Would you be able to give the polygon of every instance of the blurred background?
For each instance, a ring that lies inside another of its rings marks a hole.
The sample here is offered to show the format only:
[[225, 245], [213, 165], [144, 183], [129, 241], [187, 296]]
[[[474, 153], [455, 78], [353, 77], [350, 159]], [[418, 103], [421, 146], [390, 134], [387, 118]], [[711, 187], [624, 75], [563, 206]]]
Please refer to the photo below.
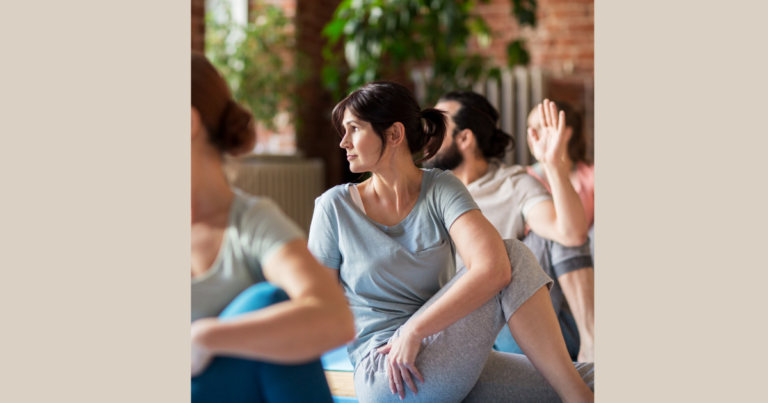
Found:
[[191, 17], [191, 49], [205, 53], [227, 79], [237, 100], [252, 111], [257, 120], [257, 144], [251, 155], [228, 162], [228, 174], [235, 185], [253, 194], [271, 196], [300, 225], [308, 231], [315, 198], [330, 187], [355, 180], [360, 176], [349, 172], [344, 152], [338, 145], [340, 138], [330, 123], [330, 111], [341, 98], [366, 82], [382, 79], [394, 80], [411, 88], [423, 108], [433, 106], [439, 96], [451, 90], [470, 89], [483, 94], [500, 110], [502, 129], [517, 139], [518, 148], [507, 153], [506, 162], [527, 165], [533, 162], [526, 145], [526, 117], [531, 108], [545, 97], [568, 102], [582, 114], [589, 156], [593, 157], [594, 107], [594, 0], [192, 0]]

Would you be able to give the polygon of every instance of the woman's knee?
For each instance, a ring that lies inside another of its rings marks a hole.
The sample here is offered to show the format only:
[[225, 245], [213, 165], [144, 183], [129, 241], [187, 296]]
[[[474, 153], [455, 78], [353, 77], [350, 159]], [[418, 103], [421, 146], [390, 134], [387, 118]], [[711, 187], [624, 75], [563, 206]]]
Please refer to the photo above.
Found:
[[261, 282], [251, 286], [238, 295], [224, 310], [220, 315], [222, 319], [231, 317], [261, 309], [282, 302], [289, 300], [288, 295], [281, 289], [267, 282]]
[[512, 269], [513, 277], [516, 272], [525, 270], [534, 269], [542, 270], [540, 265], [536, 257], [528, 246], [522, 242], [516, 239], [505, 239], [504, 241], [508, 256]]

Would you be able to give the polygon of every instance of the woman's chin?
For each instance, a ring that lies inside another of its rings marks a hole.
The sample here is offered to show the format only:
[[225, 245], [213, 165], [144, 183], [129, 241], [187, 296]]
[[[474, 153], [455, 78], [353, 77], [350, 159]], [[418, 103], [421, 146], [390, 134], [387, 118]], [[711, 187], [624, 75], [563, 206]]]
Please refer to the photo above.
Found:
[[349, 166], [350, 172], [355, 173], [363, 173], [368, 171], [358, 164], [354, 162], [350, 162]]

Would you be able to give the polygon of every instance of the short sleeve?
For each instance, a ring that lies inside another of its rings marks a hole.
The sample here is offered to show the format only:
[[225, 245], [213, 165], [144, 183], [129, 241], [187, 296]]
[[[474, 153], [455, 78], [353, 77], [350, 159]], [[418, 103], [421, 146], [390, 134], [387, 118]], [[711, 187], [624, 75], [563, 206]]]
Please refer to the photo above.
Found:
[[285, 214], [273, 201], [265, 198], [261, 198], [247, 211], [245, 222], [247, 226], [245, 230], [250, 237], [249, 250], [250, 255], [256, 258], [262, 266], [272, 255], [278, 251], [286, 244], [296, 239], [300, 239], [304, 237], [303, 231], [289, 218]]
[[532, 208], [539, 203], [546, 200], [552, 200], [552, 196], [544, 185], [539, 180], [528, 174], [521, 174], [515, 188], [517, 193], [519, 194], [519, 203], [523, 217], [525, 217]]
[[313, 255], [323, 266], [337, 270], [340, 268], [341, 260], [341, 256], [339, 248], [338, 221], [328, 213], [322, 196], [316, 199], [314, 211], [310, 227], [308, 242], [308, 248]]
[[451, 173], [447, 172], [440, 172], [436, 177], [433, 190], [436, 207], [442, 216], [444, 226], [448, 231], [456, 220], [465, 213], [479, 208], [464, 184], [455, 176]]

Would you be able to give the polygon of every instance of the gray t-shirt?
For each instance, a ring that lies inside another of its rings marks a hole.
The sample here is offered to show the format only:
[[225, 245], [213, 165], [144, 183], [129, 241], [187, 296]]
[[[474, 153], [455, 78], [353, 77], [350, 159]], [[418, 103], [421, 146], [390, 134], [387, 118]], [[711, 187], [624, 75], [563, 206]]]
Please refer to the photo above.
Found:
[[204, 317], [217, 316], [238, 295], [250, 286], [259, 282], [265, 281], [262, 271], [262, 264], [287, 243], [304, 235], [300, 228], [285, 215], [274, 202], [267, 198], [251, 196], [237, 189], [233, 189], [235, 195], [230, 209], [228, 226], [225, 232], [217, 258], [210, 269], [201, 275], [191, 278], [191, 321]]
[[455, 259], [456, 249], [448, 231], [455, 220], [464, 213], [478, 207], [461, 181], [450, 173], [434, 169], [423, 171], [422, 185], [417, 202], [407, 217], [397, 225], [385, 226], [373, 221], [356, 206], [346, 185], [336, 186], [317, 198], [309, 236], [309, 249], [324, 266], [340, 270], [340, 279], [355, 319], [357, 338], [347, 345], [350, 358], [354, 366], [372, 349], [383, 345], [401, 325], [448, 282], [456, 273]]

